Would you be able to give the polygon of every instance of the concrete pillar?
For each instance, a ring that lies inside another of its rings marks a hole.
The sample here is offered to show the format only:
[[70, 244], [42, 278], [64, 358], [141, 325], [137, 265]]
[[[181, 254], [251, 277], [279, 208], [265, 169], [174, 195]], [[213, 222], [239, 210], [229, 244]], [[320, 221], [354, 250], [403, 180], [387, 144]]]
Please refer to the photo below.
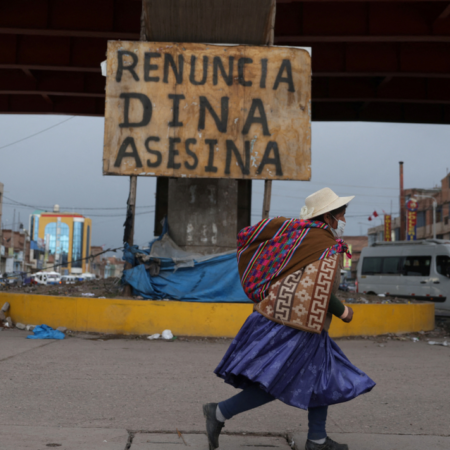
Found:
[[[250, 216], [251, 180], [211, 179], [198, 179], [170, 179], [167, 185], [165, 180], [158, 189], [156, 202], [155, 229], [157, 235], [160, 228], [159, 222], [165, 214], [166, 208], [171, 235], [175, 242], [183, 248], [201, 253], [216, 253], [236, 248], [236, 235], [238, 230], [249, 224]], [[276, 5], [276, 0], [171, 0], [143, 0], [143, 25], [146, 40], [168, 42], [235, 43], [253, 45], [273, 45]]]
[[174, 178], [169, 180], [168, 220], [170, 227], [170, 234], [172, 238], [178, 245], [186, 250], [198, 253], [218, 253], [231, 250], [236, 248], [236, 240], [238, 217], [238, 184], [237, 180], [219, 179], [196, 179]]

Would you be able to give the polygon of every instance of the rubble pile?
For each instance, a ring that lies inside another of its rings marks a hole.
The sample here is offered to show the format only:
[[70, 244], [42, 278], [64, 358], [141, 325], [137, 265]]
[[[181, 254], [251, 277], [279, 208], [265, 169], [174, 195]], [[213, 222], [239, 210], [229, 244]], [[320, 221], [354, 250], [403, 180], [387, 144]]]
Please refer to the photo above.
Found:
[[7, 285], [0, 288], [0, 292], [17, 293], [22, 293], [42, 295], [49, 295], [71, 297], [77, 297], [110, 298], [123, 297], [123, 286], [120, 281], [120, 278], [114, 278], [113, 277], [106, 279], [100, 279], [78, 282], [72, 284], [46, 285], [39, 285], [41, 284], [23, 286], [15, 285]]
[[370, 295], [361, 293], [349, 292], [338, 290], [337, 294], [336, 294], [338, 298], [348, 304], [356, 303], [357, 304], [399, 304], [418, 303], [423, 302], [409, 298], [400, 298], [393, 296], [383, 294], [377, 295]]

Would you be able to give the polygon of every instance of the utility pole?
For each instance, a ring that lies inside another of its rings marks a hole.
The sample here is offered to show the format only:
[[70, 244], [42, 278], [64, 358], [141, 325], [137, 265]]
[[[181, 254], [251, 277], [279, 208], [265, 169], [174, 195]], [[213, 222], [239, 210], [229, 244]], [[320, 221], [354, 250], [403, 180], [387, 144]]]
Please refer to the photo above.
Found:
[[400, 176], [400, 241], [404, 241], [406, 237], [406, 231], [405, 210], [405, 204], [404, 189], [403, 166], [403, 162], [401, 161], [399, 162]]
[[[123, 242], [131, 246], [134, 244], [135, 209], [136, 205], [137, 185], [137, 176], [133, 174], [130, 178], [130, 186], [129, 195], [127, 203], [127, 209], [126, 216]], [[141, 25], [140, 32], [140, 41], [148, 41], [145, 32], [145, 3], [142, 1]], [[131, 296], [132, 292], [130, 284], [126, 284], [124, 290], [124, 296]], [[132, 268], [131, 264], [125, 262], [124, 270], [128, 270]]]
[[61, 252], [61, 240], [60, 242], [61, 234], [61, 217], [57, 217], [56, 230], [55, 247], [54, 260], [54, 264], [53, 271], [60, 273], [61, 273], [61, 266], [59, 265]]
[[263, 204], [262, 219], [268, 219], [269, 217], [271, 200], [272, 184], [272, 180], [265, 180], [264, 185], [264, 193]]
[[26, 252], [27, 234], [27, 230], [24, 229], [24, 234], [23, 232], [24, 238], [23, 249], [22, 266], [22, 272], [25, 272], [25, 262]]
[[14, 208], [13, 215], [13, 220], [11, 238], [11, 245], [12, 249], [13, 265], [13, 274], [14, 272], [14, 243], [15, 225], [15, 210]]
[[[263, 204], [262, 219], [268, 219], [269, 217], [271, 202], [272, 180], [265, 180], [264, 185], [264, 193]], [[273, 46], [274, 42], [274, 34], [275, 18], [275, 14], [271, 14], [271, 21], [268, 39], [268, 46]]]

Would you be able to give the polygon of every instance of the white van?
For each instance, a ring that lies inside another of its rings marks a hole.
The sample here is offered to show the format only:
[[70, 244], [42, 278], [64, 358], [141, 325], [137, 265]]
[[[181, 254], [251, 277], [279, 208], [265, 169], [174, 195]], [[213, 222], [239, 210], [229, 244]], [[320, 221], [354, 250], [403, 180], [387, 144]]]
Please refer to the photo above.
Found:
[[64, 284], [74, 284], [77, 282], [77, 278], [75, 276], [71, 275], [63, 275], [61, 278], [61, 283]]
[[47, 273], [43, 272], [36, 272], [32, 277], [34, 281], [38, 284], [43, 285], [47, 285]]
[[387, 294], [394, 296], [436, 302], [436, 309], [450, 309], [450, 240], [429, 239], [418, 241], [384, 242], [376, 243], [362, 250], [357, 270], [358, 292], [364, 293]]
[[88, 273], [83, 273], [82, 275], [81, 273], [81, 278], [85, 281], [91, 281], [96, 279], [96, 276], [94, 274]]
[[61, 276], [59, 273], [55, 272], [48, 272], [47, 275], [47, 285], [56, 285], [61, 284]]

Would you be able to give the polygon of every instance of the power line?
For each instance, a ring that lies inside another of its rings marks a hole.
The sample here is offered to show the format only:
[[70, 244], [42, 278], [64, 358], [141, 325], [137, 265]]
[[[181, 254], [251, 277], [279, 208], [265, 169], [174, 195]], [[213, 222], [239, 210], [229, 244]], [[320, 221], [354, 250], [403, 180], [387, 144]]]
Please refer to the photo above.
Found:
[[[108, 252], [117, 252], [115, 251], [124, 249], [124, 245], [120, 247], [114, 248], [110, 248], [99, 253], [75, 260], [68, 261], [63, 263], [55, 264], [53, 264], [53, 266], [46, 267], [45, 270], [49, 269], [53, 269], [57, 267], [63, 266], [66, 267], [70, 264], [72, 265], [74, 263], [81, 262], [85, 260], [91, 259], [93, 261], [95, 257], [96, 257]], [[2, 277], [5, 278], [14, 278], [20, 275], [21, 274], [33, 274], [33, 272], [29, 271], [25, 272], [20, 272], [20, 274], [13, 275], [7, 275], [7, 277]]]
[[[398, 195], [384, 195], [364, 194], [356, 194], [355, 197], [384, 197], [393, 199], [394, 198], [398, 198]], [[290, 198], [294, 198], [300, 200], [302, 200], [304, 197], [280, 194], [273, 194], [271, 195], [275, 197]], [[264, 195], [264, 193], [256, 191], [255, 190], [255, 194], [262, 195]], [[350, 194], [346, 194], [344, 195], [348, 195]]]
[[[124, 210], [124, 214], [118, 214], [106, 215], [108, 214], [103, 215], [99, 214], [100, 215], [91, 214], [86, 218], [95, 217], [121, 217], [125, 218], [126, 216], [126, 215]], [[151, 211], [135, 213], [135, 216], [142, 215], [150, 214], [155, 212], [155, 210], [149, 210]]]
[[5, 146], [0, 147], [0, 149], [3, 149], [21, 142], [31, 138], [42, 133], [60, 125], [76, 117], [74, 116], [72, 116], [67, 119], [60, 122], [42, 130], [38, 132], [21, 139], [16, 141], [9, 144], [3, 145]]
[[[3, 197], [8, 200], [14, 203], [3, 202], [3, 204], [15, 206], [18, 205], [28, 208], [45, 210], [46, 209], [53, 209], [54, 206], [31, 205], [19, 202], [9, 197], [5, 196]], [[70, 209], [83, 210], [121, 210], [126, 211], [126, 206], [120, 207], [91, 207], [69, 206], [71, 207], [65, 206], [60, 206], [61, 209], [65, 209], [70, 210]], [[152, 208], [156, 205], [143, 205], [141, 206], [137, 206], [135, 207], [141, 209], [144, 208]]]
[[[305, 183], [302, 187], [306, 188], [310, 184], [320, 185], [324, 187], [334, 186], [343, 187], [355, 188], [372, 189], [399, 190], [398, 187], [373, 186], [363, 185], [353, 185], [343, 184], [331, 182], [329, 180], [325, 181], [316, 181], [286, 180], [272, 180], [275, 181], [294, 181], [298, 182]], [[284, 189], [279, 185], [278, 183], [278, 189]], [[258, 179], [253, 181], [259, 181]], [[289, 188], [284, 188], [285, 190]]]
[[[126, 216], [126, 209], [124, 209], [122, 214], [89, 214], [86, 218], [106, 217], [114, 218], [115, 217], [120, 217], [125, 218]], [[154, 211], [156, 210], [153, 209], [146, 211], [145, 210], [140, 212], [135, 213], [136, 216], [150, 214], [156, 212]], [[29, 208], [27, 207], [22, 207], [24, 208]], [[17, 207], [20, 208], [22, 208], [21, 207]]]

